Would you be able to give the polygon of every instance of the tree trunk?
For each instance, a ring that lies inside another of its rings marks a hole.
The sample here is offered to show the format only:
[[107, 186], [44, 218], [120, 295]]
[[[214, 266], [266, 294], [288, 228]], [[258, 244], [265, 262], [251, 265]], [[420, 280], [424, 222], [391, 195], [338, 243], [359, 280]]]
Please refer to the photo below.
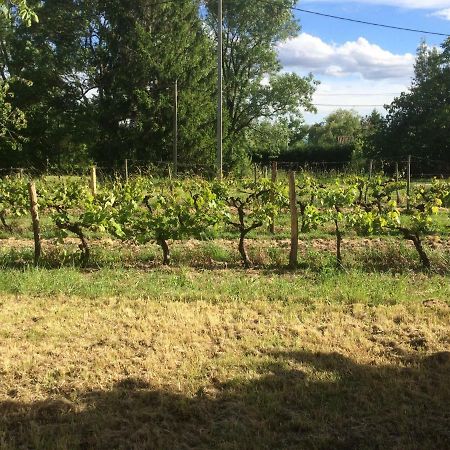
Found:
[[87, 267], [90, 257], [90, 249], [89, 244], [86, 238], [80, 225], [76, 223], [56, 223], [58, 228], [67, 230], [75, 234], [80, 239], [80, 243], [79, 247], [81, 251], [81, 256], [80, 260], [81, 260], [82, 267]]
[[407, 229], [400, 229], [405, 239], [412, 241], [417, 252], [419, 256], [421, 262], [424, 269], [429, 270], [431, 269], [431, 263], [423, 247], [422, 242], [419, 235]]
[[7, 231], [12, 232], [12, 226], [8, 225], [6, 221], [5, 213], [6, 212], [2, 211], [0, 213], [0, 220], [2, 224]]
[[247, 233], [245, 232], [241, 232], [240, 236], [239, 247], [239, 251], [245, 268], [249, 268], [251, 266], [251, 262], [248, 256], [245, 245], [245, 237]]
[[170, 250], [166, 240], [161, 238], [157, 240], [158, 245], [160, 245], [162, 249], [163, 253], [163, 265], [170, 265]]

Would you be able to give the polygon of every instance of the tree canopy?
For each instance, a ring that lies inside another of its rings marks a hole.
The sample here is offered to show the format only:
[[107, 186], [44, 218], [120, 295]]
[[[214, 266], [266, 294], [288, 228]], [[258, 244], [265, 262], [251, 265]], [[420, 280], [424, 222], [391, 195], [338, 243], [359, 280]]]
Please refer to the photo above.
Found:
[[[216, 99], [217, 2], [210, 0], [202, 8], [200, 0], [187, 0], [177, 3], [169, 2], [110, 0], [19, 0], [13, 4], [2, 0], [6, 12], [0, 18], [0, 73], [4, 84], [1, 102], [8, 101], [10, 111], [21, 112], [19, 124], [8, 123], [8, 130], [21, 130], [21, 152], [11, 152], [11, 141], [0, 141], [1, 165], [32, 163], [40, 168], [48, 161], [53, 165], [63, 166], [96, 161], [110, 167], [122, 163], [125, 158], [148, 162], [171, 162], [173, 141], [174, 85], [178, 85], [178, 143], [180, 164], [194, 164], [212, 168], [215, 154]], [[291, 73], [282, 73], [275, 44], [297, 34], [299, 28], [291, 13], [292, 0], [276, 0], [264, 6], [241, 0], [224, 5], [224, 82], [226, 168], [230, 169], [251, 153], [252, 129], [261, 122], [301, 115], [302, 109], [313, 110], [311, 99], [315, 84], [312, 76], [301, 77]]]
[[406, 157], [406, 155], [413, 155], [432, 162], [446, 161], [450, 163], [450, 144], [449, 135], [450, 113], [450, 37], [442, 45], [441, 52], [434, 48], [429, 48], [424, 41], [418, 48], [414, 77], [408, 91], [403, 93], [387, 106], [387, 114], [385, 120], [379, 125], [376, 133], [372, 135], [372, 145], [370, 145], [370, 155], [394, 158]]

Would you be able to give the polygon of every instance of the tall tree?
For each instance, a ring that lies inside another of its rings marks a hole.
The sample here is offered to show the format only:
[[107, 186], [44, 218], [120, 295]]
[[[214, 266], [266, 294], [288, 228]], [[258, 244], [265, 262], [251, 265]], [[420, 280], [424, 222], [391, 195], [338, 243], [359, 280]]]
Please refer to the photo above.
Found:
[[96, 150], [97, 157], [104, 160], [113, 160], [126, 157], [166, 161], [170, 159], [173, 136], [173, 86], [177, 79], [179, 90], [179, 126], [180, 160], [186, 162], [196, 159], [199, 163], [211, 161], [214, 135], [213, 122], [213, 53], [210, 41], [204, 31], [198, 12], [198, 1], [190, 0], [178, 4], [148, 0], [130, 2], [126, 0], [100, 1], [95, 2], [95, 14], [90, 26], [87, 47], [90, 51], [91, 65], [93, 70], [91, 76], [98, 93], [93, 102], [98, 112], [98, 127], [101, 132]]
[[338, 109], [327, 116], [323, 123], [313, 125], [310, 129], [308, 143], [315, 145], [331, 145], [353, 143], [359, 141], [361, 134], [361, 118], [355, 111], [351, 110]]
[[415, 68], [415, 72], [410, 89], [396, 98], [388, 107], [388, 112], [384, 126], [380, 128], [380, 132], [377, 138], [380, 145], [380, 154], [390, 157], [405, 157], [409, 154], [422, 158], [435, 161], [434, 165], [438, 166], [438, 160], [450, 162], [450, 61], [448, 56], [450, 51], [450, 37], [442, 45], [442, 51], [440, 52], [433, 48], [429, 48], [423, 43], [419, 46]]
[[[301, 114], [302, 109], [314, 111], [311, 101], [315, 86], [312, 76], [302, 77], [292, 73], [281, 75], [281, 65], [277, 54], [276, 45], [296, 35], [300, 28], [294, 18], [291, 9], [296, 0], [272, 0], [268, 2], [260, 2], [244, 0], [235, 0], [231, 2], [224, 2], [223, 43], [224, 106], [225, 110], [224, 136], [227, 165], [232, 166], [240, 157], [245, 143], [246, 131], [254, 123], [262, 119], [270, 120], [291, 115], [295, 116]], [[218, 27], [217, 16], [218, 0], [206, 0], [207, 12], [206, 23], [217, 39]]]

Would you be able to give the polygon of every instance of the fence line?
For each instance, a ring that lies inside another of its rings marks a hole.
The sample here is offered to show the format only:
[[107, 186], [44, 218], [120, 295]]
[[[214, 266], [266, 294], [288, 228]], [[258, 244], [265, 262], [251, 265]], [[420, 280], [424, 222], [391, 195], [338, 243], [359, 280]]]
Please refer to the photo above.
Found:
[[[297, 171], [305, 171], [324, 175], [329, 174], [353, 173], [369, 175], [371, 165], [374, 173], [384, 173], [389, 176], [395, 176], [397, 164], [401, 178], [406, 176], [408, 159], [382, 158], [384, 159], [360, 160], [347, 163], [336, 161], [315, 161], [311, 162], [277, 161], [278, 170], [282, 172]], [[127, 172], [130, 176], [139, 175], [162, 177], [171, 176], [173, 163], [169, 162], [159, 162], [140, 160], [125, 159], [121, 162], [114, 164], [104, 161], [99, 161], [94, 164], [99, 178], [125, 177]], [[70, 176], [89, 177], [92, 166], [64, 168], [48, 167], [41, 168], [31, 166], [27, 167], [20, 167], [0, 168], [0, 177], [15, 175], [33, 177], [45, 175], [52, 176]], [[431, 160], [424, 157], [417, 157], [411, 156], [411, 173], [412, 179], [450, 177], [450, 162], [441, 160]], [[178, 162], [178, 175], [182, 177], [194, 174], [213, 178], [215, 171], [214, 165]], [[253, 167], [248, 169], [248, 176], [266, 177], [271, 171], [272, 161], [255, 163]]]

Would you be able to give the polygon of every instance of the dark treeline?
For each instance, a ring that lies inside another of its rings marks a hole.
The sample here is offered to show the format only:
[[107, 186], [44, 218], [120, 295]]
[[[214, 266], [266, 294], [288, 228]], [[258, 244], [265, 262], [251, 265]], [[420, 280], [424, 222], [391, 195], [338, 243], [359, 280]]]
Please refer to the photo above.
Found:
[[[39, 23], [24, 23], [17, 8], [10, 6], [8, 16], [0, 15], [0, 69], [1, 85], [0, 106], [15, 113], [1, 121], [0, 162], [1, 167], [53, 166], [64, 167], [98, 161], [110, 166], [122, 164], [125, 158], [151, 162], [170, 161], [172, 157], [174, 85], [178, 84], [178, 122], [179, 162], [213, 166], [215, 151], [217, 80], [216, 56], [217, 40], [217, 1], [184, 0], [157, 3], [153, 0], [31, 0], [27, 3], [38, 15]], [[250, 128], [260, 120], [300, 115], [303, 109], [312, 110], [311, 99], [315, 84], [312, 76], [302, 77], [292, 74], [282, 74], [274, 44], [297, 34], [300, 29], [290, 10], [294, 0], [273, 0], [271, 4], [259, 5], [243, 0], [237, 0], [224, 5], [224, 122], [225, 165], [228, 170], [247, 157], [248, 137]]]

